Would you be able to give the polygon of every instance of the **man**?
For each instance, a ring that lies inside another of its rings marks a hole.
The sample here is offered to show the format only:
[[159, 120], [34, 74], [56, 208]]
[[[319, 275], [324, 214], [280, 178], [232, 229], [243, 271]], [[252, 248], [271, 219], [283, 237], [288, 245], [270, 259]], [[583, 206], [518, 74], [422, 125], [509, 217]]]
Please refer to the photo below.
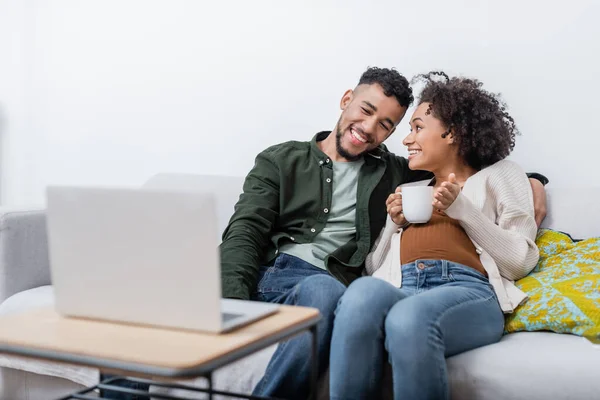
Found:
[[[340, 102], [341, 114], [332, 132], [320, 132], [309, 142], [288, 142], [270, 147], [258, 155], [254, 166], [246, 178], [243, 190], [220, 246], [222, 266], [223, 297], [254, 300], [318, 308], [322, 316], [318, 331], [320, 374], [327, 368], [335, 308], [347, 285], [362, 274], [364, 261], [387, 218], [385, 200], [399, 184], [430, 178], [429, 172], [409, 170], [406, 159], [390, 153], [382, 144], [394, 131], [413, 101], [412, 91], [407, 80], [393, 69], [370, 68], [362, 75], [356, 88], [345, 92]], [[310, 340], [307, 334], [280, 344], [271, 360], [264, 376], [255, 389], [255, 395], [305, 399], [308, 395]], [[536, 202], [536, 220], [540, 222], [545, 214], [545, 194], [543, 185], [538, 179], [530, 179]], [[541, 181], [546, 179], [536, 174]]]

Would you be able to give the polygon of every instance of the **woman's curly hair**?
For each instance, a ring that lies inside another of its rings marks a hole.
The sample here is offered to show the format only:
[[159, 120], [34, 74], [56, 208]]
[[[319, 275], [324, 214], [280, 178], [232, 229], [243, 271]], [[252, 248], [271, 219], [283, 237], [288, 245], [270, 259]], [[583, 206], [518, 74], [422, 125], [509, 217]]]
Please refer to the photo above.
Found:
[[[481, 88], [483, 83], [475, 79], [456, 77], [450, 78], [442, 71], [433, 71], [426, 74], [418, 75], [415, 80], [425, 80], [425, 86], [420, 95], [419, 104], [430, 103], [427, 113], [431, 113], [445, 125], [448, 130], [452, 129], [454, 137], [459, 149], [459, 155], [472, 167], [479, 170], [507, 157], [514, 148], [515, 144], [515, 137], [519, 132], [512, 117], [506, 112], [506, 106], [498, 94], [491, 93]], [[446, 78], [440, 81], [440, 77]]]

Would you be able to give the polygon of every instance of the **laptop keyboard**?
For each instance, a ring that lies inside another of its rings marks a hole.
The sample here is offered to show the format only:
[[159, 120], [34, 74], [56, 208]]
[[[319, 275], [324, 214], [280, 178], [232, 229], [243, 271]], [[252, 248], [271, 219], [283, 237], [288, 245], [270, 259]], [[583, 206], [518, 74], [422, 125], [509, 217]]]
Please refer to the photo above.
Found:
[[229, 313], [222, 312], [221, 314], [222, 316], [222, 322], [225, 323], [230, 321], [233, 319], [239, 318], [239, 317], [243, 316], [243, 314]]

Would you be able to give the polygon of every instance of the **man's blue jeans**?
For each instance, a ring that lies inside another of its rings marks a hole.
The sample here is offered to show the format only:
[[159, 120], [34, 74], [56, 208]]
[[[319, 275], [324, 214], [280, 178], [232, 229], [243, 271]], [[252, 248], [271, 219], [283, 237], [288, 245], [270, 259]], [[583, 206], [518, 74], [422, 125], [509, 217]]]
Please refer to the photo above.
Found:
[[330, 400], [380, 398], [382, 374], [387, 353], [392, 369], [394, 398], [415, 400], [426, 399], [450, 399], [445, 358], [472, 349], [499, 341], [503, 334], [504, 317], [494, 291], [487, 278], [473, 268], [446, 261], [434, 260], [420, 260], [402, 266], [402, 288], [397, 288], [382, 280], [371, 277], [359, 278], [350, 285], [341, 299], [336, 314], [331, 346], [330, 371]]
[[[335, 308], [346, 287], [325, 270], [314, 266], [296, 257], [281, 253], [270, 266], [261, 266], [256, 293], [252, 296], [254, 300], [290, 305], [313, 307], [319, 310], [322, 318], [317, 327], [318, 342], [319, 376], [325, 371], [329, 362], [329, 354]], [[265, 374], [254, 390], [254, 395], [279, 397], [289, 399], [306, 399], [309, 393], [311, 338], [309, 333], [304, 333], [279, 345], [266, 369]], [[130, 395], [107, 392], [106, 398], [118, 400], [147, 399], [146, 397], [134, 397]], [[136, 383], [123, 383], [118, 386], [148, 391], [147, 385]]]
[[[319, 368], [319, 376], [327, 369], [329, 361], [330, 342], [333, 328], [334, 312], [339, 301], [346, 288], [325, 270], [316, 267], [296, 257], [281, 253], [271, 266], [261, 266], [257, 290], [253, 296], [255, 300], [281, 304], [314, 307], [320, 311], [322, 318], [317, 327]], [[253, 395], [281, 397], [288, 399], [307, 399], [309, 392], [311, 343], [310, 333], [304, 333], [279, 345], [268, 365], [264, 375], [255, 388]]]

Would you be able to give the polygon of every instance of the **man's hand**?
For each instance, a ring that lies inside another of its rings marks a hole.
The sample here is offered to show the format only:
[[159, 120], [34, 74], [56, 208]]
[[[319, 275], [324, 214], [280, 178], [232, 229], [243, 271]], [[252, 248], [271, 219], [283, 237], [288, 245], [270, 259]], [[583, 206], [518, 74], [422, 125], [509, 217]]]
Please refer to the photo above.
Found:
[[534, 209], [535, 215], [535, 219], [538, 229], [546, 216], [547, 210], [546, 192], [543, 184], [537, 179], [529, 178], [533, 193]]
[[439, 210], [443, 211], [449, 208], [452, 203], [453, 203], [460, 193], [461, 189], [460, 185], [457, 183], [455, 174], [451, 173], [448, 178], [448, 180], [443, 182], [434, 192], [433, 206]]
[[404, 226], [407, 222], [402, 211], [402, 198], [401, 187], [396, 188], [396, 192], [389, 195], [386, 201], [387, 212], [391, 217], [394, 223], [400, 226]]

